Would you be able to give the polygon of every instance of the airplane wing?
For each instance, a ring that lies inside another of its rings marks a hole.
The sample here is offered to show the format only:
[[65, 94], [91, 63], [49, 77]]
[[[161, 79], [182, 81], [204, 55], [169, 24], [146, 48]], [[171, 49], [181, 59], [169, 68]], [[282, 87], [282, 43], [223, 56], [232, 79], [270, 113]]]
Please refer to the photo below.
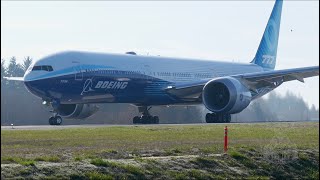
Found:
[[[313, 66], [311, 67], [295, 68], [293, 69], [277, 70], [260, 72], [243, 74], [229, 76], [237, 79], [250, 90], [256, 92], [258, 88], [267, 87], [276, 87], [282, 83], [288, 81], [297, 80], [304, 83], [304, 78], [306, 78], [319, 75], [319, 66]], [[191, 98], [202, 98], [200, 97], [203, 88], [206, 83], [212, 79], [205, 79], [197, 82], [186, 83], [182, 84], [178, 84], [174, 86], [169, 86], [165, 88], [165, 91], [172, 95], [182, 98], [186, 99]]]
[[22, 77], [2, 77], [5, 79], [15, 81], [24, 81], [24, 78]]

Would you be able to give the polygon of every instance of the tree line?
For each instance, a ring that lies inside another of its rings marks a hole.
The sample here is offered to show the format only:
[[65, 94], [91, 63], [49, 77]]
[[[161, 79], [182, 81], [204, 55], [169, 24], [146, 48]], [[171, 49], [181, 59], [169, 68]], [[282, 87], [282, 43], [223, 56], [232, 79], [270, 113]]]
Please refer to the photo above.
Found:
[[[50, 108], [43, 105], [41, 99], [29, 93], [22, 82], [16, 81], [8, 81], [2, 77], [22, 77], [33, 61], [29, 56], [23, 59], [22, 63], [17, 63], [17, 59], [13, 57], [8, 60], [1, 59], [1, 125], [21, 125], [48, 124], [48, 119], [51, 115]], [[252, 102], [245, 110], [238, 114], [232, 116], [233, 122], [268, 121], [289, 121], [312, 120], [319, 119], [319, 110], [313, 105], [309, 107], [302, 97], [293, 94], [289, 92], [283, 97], [273, 92], [266, 98], [261, 98]], [[138, 109], [132, 105], [126, 104], [98, 104], [99, 110], [96, 114], [84, 120], [64, 120], [63, 124], [131, 124], [134, 116], [139, 115]], [[208, 111], [202, 104], [195, 106], [155, 106], [149, 112], [160, 117], [160, 123], [198, 123], [205, 122], [205, 115]], [[8, 61], [8, 65], [5, 64]]]

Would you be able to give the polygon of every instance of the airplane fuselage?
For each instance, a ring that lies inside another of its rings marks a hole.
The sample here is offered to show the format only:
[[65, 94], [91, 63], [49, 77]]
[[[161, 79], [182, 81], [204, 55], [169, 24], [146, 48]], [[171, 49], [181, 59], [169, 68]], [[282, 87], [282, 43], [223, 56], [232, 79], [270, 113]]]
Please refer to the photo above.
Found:
[[[264, 71], [262, 67], [251, 63], [238, 63], [192, 59], [168, 58], [156, 56], [145, 56], [126, 54], [111, 54], [99, 53], [77, 52], [72, 52], [61, 53], [46, 57], [38, 61], [28, 69], [24, 78], [26, 86], [30, 92], [44, 100], [58, 100], [62, 104], [101, 103], [128, 103], [140, 105], [158, 105], [181, 104], [194, 104], [201, 103], [201, 99], [197, 98], [182, 99], [169, 94], [165, 91], [166, 87], [179, 84], [183, 84], [220, 77], [247, 73]], [[51, 66], [53, 71], [43, 70], [47, 66]], [[42, 67], [42, 71], [33, 67]]]

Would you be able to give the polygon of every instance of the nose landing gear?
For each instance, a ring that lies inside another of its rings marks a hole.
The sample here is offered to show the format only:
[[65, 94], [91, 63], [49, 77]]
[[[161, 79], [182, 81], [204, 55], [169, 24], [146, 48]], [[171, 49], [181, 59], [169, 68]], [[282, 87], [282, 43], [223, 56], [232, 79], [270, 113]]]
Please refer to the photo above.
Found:
[[60, 115], [59, 117], [57, 113], [53, 113], [53, 117], [52, 115], [49, 119], [49, 124], [52, 125], [61, 125], [63, 120], [62, 119]]
[[62, 118], [59, 116], [54, 116], [56, 117], [52, 116], [49, 118], [49, 124], [52, 125], [61, 125], [62, 122]]
[[52, 125], [61, 125], [63, 120], [62, 120], [61, 116], [58, 115], [57, 111], [59, 104], [59, 102], [55, 100], [51, 101], [52, 102], [44, 100], [42, 104], [46, 106], [50, 106], [51, 105], [53, 109], [54, 110], [51, 110], [49, 111], [53, 113], [53, 117], [52, 115], [49, 119], [49, 124]]
[[149, 108], [146, 106], [140, 106], [142, 107], [138, 107], [140, 113], [142, 113], [142, 116], [138, 117], [140, 116], [135, 116], [133, 119], [133, 124], [159, 124], [159, 117], [157, 116], [152, 116], [149, 112], [149, 110], [153, 107], [149, 107]]

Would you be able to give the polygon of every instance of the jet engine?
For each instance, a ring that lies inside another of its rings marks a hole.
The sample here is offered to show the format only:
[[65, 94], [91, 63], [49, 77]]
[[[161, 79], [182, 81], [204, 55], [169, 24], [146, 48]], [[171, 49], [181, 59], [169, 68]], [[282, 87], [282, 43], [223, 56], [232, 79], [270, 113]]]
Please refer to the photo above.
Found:
[[249, 105], [251, 101], [251, 93], [241, 82], [234, 78], [230, 77], [225, 77], [214, 79], [206, 83], [207, 84], [203, 87], [202, 98], [203, 103], [207, 109], [215, 113], [228, 114], [232, 114], [239, 113]]
[[69, 119], [84, 119], [92, 115], [98, 110], [98, 106], [90, 104], [60, 104], [57, 110], [58, 114], [63, 117]]

